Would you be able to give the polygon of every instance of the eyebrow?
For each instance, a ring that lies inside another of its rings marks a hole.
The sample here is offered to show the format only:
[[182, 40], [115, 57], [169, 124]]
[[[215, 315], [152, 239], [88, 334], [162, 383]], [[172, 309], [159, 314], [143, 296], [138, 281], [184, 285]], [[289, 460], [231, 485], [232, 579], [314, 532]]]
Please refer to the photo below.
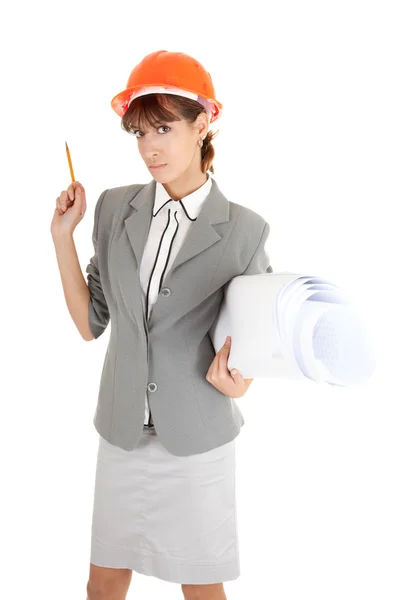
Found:
[[[167, 121], [156, 121], [156, 125], [153, 127], [156, 128], [162, 125], [164, 125], [169, 122]], [[131, 127], [134, 129], [138, 129], [140, 130], [139, 126], [135, 124], [131, 124]]]
[[[134, 124], [131, 124], [131, 128], [132, 127], [136, 129], [140, 129], [138, 125]], [[157, 125], [161, 125], [165, 122], [160, 121], [157, 121], [156, 123]]]

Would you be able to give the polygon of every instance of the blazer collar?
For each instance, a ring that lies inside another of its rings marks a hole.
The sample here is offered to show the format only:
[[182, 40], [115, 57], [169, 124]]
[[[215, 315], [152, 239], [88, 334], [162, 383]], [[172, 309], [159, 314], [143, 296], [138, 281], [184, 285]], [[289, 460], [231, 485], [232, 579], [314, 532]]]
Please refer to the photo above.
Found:
[[[202, 203], [196, 219], [192, 224], [167, 275], [167, 280], [176, 268], [219, 241], [222, 237], [216, 229], [215, 225], [229, 221], [229, 202], [220, 190], [215, 180], [209, 177], [210, 187], [209, 192]], [[132, 185], [132, 190], [127, 192], [133, 196], [129, 203], [133, 210], [129, 216], [123, 220], [131, 247], [135, 256], [138, 269], [141, 262], [152, 219], [157, 181], [153, 180], [146, 184], [137, 193], [137, 185]]]
[[160, 211], [168, 202], [168, 208], [177, 209], [186, 215], [190, 220], [194, 221], [197, 217], [201, 209], [205, 199], [208, 195], [212, 186], [211, 176], [207, 173], [207, 181], [200, 187], [192, 193], [177, 201], [172, 200], [161, 182], [156, 182], [155, 197], [153, 211], [153, 217], [156, 218], [160, 215]]

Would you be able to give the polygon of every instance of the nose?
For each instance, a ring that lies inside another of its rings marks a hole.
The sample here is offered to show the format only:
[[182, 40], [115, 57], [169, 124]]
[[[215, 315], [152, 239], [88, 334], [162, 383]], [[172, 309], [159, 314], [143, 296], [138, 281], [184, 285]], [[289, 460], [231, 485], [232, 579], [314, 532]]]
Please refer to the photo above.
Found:
[[157, 137], [148, 133], [141, 139], [141, 145], [143, 154], [148, 158], [154, 157], [158, 155], [160, 147], [160, 137]]
[[152, 147], [142, 152], [142, 156], [144, 160], [145, 160], [147, 164], [157, 164], [162, 163], [167, 161], [163, 160], [161, 155], [157, 148]]

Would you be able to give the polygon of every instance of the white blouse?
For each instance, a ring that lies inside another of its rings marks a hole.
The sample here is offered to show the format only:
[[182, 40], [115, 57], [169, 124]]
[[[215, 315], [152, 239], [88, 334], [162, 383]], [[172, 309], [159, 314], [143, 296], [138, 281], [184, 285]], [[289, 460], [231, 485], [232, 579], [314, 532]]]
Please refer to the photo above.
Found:
[[[140, 268], [140, 281], [143, 299], [147, 312], [147, 319], [151, 314], [152, 309], [167, 274], [192, 224], [197, 218], [202, 206], [212, 187], [212, 179], [207, 173], [207, 181], [199, 188], [192, 193], [177, 201], [172, 200], [161, 183], [157, 181], [153, 209], [153, 214]], [[145, 403], [145, 415], [144, 424], [150, 427], [154, 426], [148, 401], [148, 396], [146, 390]]]

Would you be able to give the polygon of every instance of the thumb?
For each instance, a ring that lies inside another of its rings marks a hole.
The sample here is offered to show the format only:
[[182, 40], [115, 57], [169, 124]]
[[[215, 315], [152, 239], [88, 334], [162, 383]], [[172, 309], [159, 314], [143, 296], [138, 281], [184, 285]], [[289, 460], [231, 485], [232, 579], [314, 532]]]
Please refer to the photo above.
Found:
[[81, 188], [81, 187], [77, 186], [75, 190], [74, 208], [81, 213], [85, 202], [84, 193]]

